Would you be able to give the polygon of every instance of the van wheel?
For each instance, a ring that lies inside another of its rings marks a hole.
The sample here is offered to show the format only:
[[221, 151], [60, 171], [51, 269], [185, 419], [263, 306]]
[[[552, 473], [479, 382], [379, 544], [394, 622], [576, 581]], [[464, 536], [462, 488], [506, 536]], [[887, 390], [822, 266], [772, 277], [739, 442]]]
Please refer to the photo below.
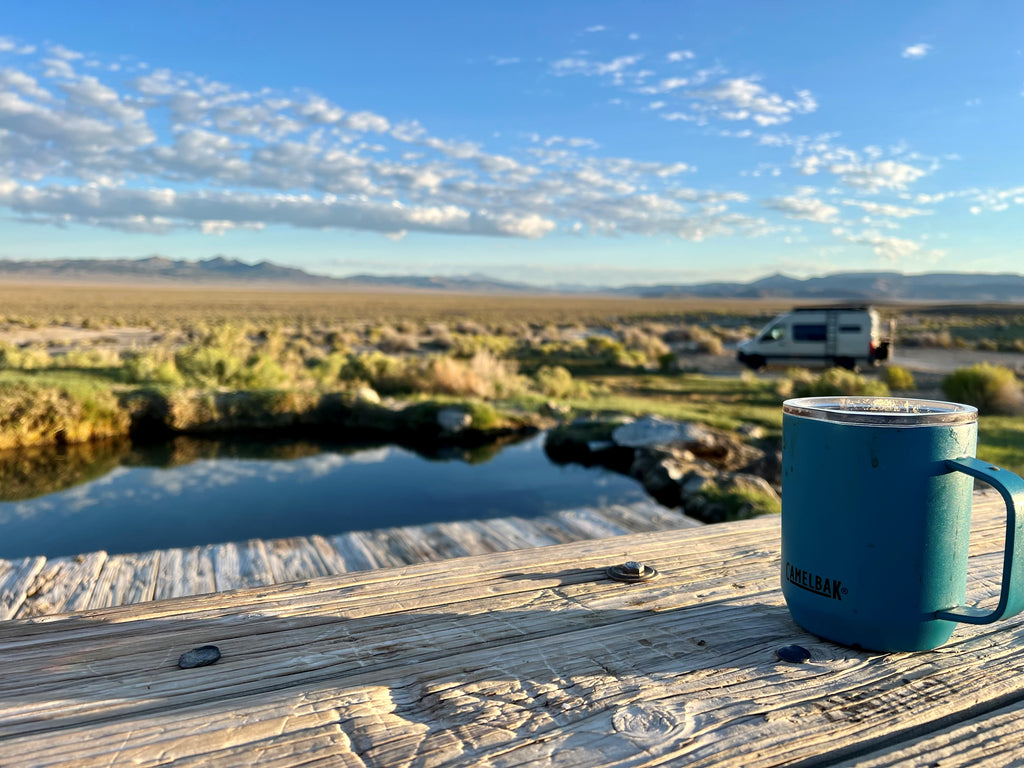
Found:
[[766, 361], [764, 357], [757, 355], [755, 355], [748, 358], [745, 362], [750, 369], [756, 371], [763, 369], [766, 365]]
[[858, 366], [855, 360], [851, 358], [846, 357], [842, 358], [837, 358], [834, 363], [839, 367], [852, 371], [856, 371]]

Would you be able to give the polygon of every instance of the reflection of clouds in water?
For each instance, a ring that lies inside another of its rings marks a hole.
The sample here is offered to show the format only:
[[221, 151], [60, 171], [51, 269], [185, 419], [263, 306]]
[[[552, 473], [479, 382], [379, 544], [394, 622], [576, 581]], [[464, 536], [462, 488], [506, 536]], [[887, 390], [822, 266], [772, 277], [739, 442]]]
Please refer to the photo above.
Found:
[[158, 498], [165, 495], [179, 495], [186, 489], [200, 491], [229, 486], [260, 476], [253, 461], [215, 460], [198, 460], [187, 465], [170, 469], [161, 469], [149, 470], [147, 491], [146, 495], [152, 498]]
[[[285, 461], [216, 459], [200, 460], [182, 466], [169, 469], [117, 467], [102, 477], [83, 485], [40, 498], [11, 503], [0, 504], [0, 525], [18, 520], [28, 520], [38, 515], [53, 515], [66, 516], [102, 505], [116, 505], [133, 500], [140, 505], [179, 495], [186, 491], [200, 493], [218, 488], [224, 488], [258, 479], [270, 482], [285, 478], [291, 481], [313, 480], [325, 477], [346, 464], [367, 464], [384, 462], [392, 455], [392, 448], [380, 447], [349, 455], [326, 453]], [[131, 481], [140, 478], [138, 486]]]
[[376, 448], [364, 450], [352, 455], [348, 456], [347, 460], [356, 463], [366, 464], [369, 463], [378, 463], [386, 461], [394, 451], [393, 447], [384, 446]]
[[334, 453], [324, 453], [287, 461], [243, 460], [227, 460], [221, 459], [203, 460], [169, 470], [152, 470], [148, 479], [153, 498], [158, 498], [160, 494], [179, 495], [186, 489], [199, 492], [216, 488], [221, 488], [258, 479], [271, 483], [283, 478], [295, 481], [325, 477], [348, 463], [379, 463], [387, 460], [391, 454], [391, 448], [385, 447], [358, 452], [350, 456]]
[[312, 477], [323, 477], [347, 463], [347, 459], [339, 454], [320, 454], [320, 455], [303, 459], [306, 468]]
[[130, 474], [133, 470], [129, 468], [119, 465], [101, 477], [93, 481], [86, 486], [104, 486], [113, 484], [126, 475]]
[[82, 485], [69, 490], [62, 494], [62, 506], [69, 512], [77, 512], [100, 503], [101, 497], [108, 494], [91, 495], [94, 490], [88, 485]]
[[56, 507], [53, 502], [46, 499], [41, 500], [23, 501], [4, 504], [2, 509], [0, 509], [0, 525], [8, 524], [18, 520], [27, 520], [42, 512], [52, 512]]

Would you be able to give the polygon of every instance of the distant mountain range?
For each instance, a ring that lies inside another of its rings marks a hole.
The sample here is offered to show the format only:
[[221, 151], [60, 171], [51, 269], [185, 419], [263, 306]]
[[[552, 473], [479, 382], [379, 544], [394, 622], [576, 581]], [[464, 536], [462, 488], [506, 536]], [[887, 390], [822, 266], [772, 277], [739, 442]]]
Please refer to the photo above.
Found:
[[340, 278], [319, 275], [265, 261], [253, 265], [221, 256], [195, 262], [152, 256], [142, 259], [26, 261], [0, 260], [0, 280], [13, 278], [82, 281], [213, 283], [232, 283], [372, 290], [423, 290], [480, 293], [582, 293], [659, 298], [684, 297], [721, 298], [779, 298], [799, 300], [831, 300], [865, 302], [928, 301], [1024, 303], [1024, 274], [944, 273], [909, 275], [893, 272], [850, 272], [805, 279], [776, 274], [749, 283], [717, 282], [694, 284], [637, 285], [618, 288], [549, 288], [473, 275], [463, 277], [358, 275]]
[[359, 275], [341, 278], [312, 274], [300, 269], [277, 265], [267, 261], [251, 264], [221, 256], [193, 262], [156, 255], [138, 259], [71, 259], [34, 261], [0, 260], [0, 280], [8, 278], [86, 281], [213, 283], [273, 284], [283, 286], [302, 286], [332, 288], [353, 288], [390, 290], [407, 289], [473, 292], [547, 292], [547, 289], [490, 279], [484, 276], [452, 277]]
[[798, 280], [778, 273], [749, 283], [724, 282], [683, 285], [634, 286], [618, 289], [617, 293], [650, 297], [691, 296], [709, 298], [780, 298], [822, 300], [845, 300], [861, 302], [905, 301], [1004, 302], [1024, 302], [1024, 275], [1016, 274], [956, 273], [940, 273], [909, 275], [893, 272], [850, 272]]
[[120, 280], [149, 279], [210, 282], [215, 281], [270, 281], [294, 283], [316, 283], [324, 279], [298, 269], [275, 265], [266, 261], [253, 265], [220, 256], [196, 262], [172, 259], [162, 256], [152, 256], [139, 259], [73, 259], [33, 261], [0, 260], [0, 279], [8, 277], [55, 278], [72, 280], [85, 279], [116, 279]]

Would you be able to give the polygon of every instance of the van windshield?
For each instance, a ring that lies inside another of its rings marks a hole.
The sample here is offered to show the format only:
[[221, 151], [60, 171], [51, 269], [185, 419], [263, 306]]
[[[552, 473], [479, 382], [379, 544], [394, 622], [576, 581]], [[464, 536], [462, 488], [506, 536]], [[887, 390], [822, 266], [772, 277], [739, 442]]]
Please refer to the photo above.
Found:
[[765, 329], [760, 336], [761, 341], [769, 342], [779, 340], [785, 337], [785, 326], [781, 324], [777, 324]]

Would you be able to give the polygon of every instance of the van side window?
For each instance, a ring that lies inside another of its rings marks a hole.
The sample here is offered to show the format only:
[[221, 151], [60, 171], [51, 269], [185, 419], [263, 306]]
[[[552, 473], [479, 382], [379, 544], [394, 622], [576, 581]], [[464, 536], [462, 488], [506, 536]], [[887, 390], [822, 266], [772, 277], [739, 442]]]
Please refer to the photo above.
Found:
[[860, 325], [842, 325], [838, 328], [841, 333], [860, 333], [862, 329]]
[[793, 337], [795, 341], [801, 341], [816, 342], [825, 341], [827, 337], [826, 325], [822, 324], [795, 324], [793, 327]]
[[765, 331], [761, 336], [759, 340], [766, 342], [776, 341], [785, 338], [785, 325], [777, 325]]

